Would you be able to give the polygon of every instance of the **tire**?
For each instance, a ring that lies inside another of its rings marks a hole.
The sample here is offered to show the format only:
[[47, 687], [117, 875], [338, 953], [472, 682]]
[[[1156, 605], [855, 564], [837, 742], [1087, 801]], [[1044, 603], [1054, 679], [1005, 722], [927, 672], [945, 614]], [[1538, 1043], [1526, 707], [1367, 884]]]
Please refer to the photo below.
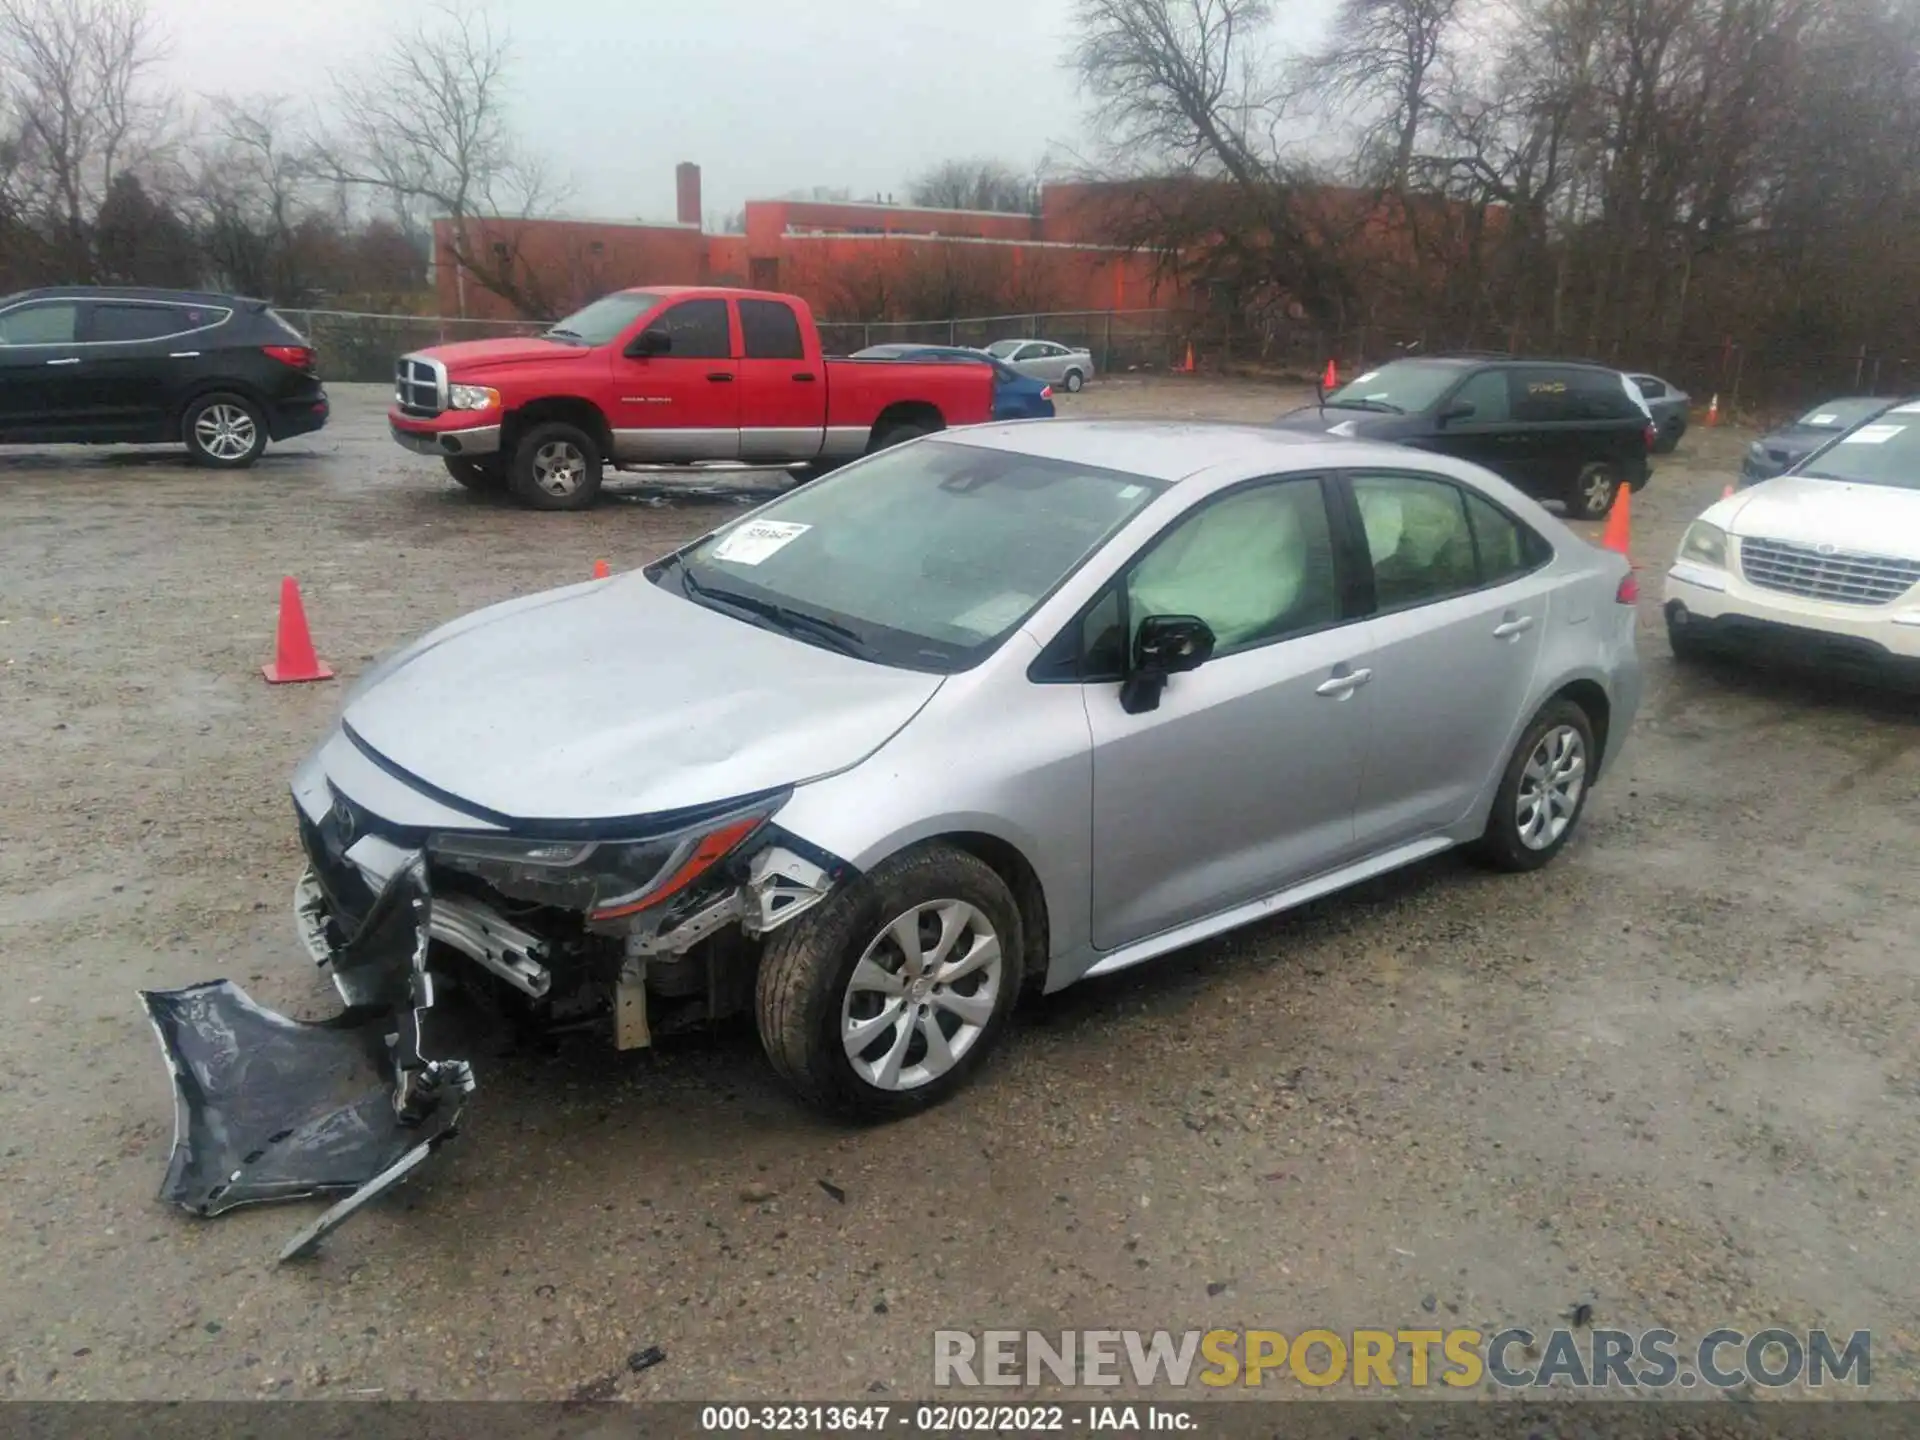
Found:
[[1667, 625], [1667, 633], [1671, 652], [1676, 663], [1687, 665], [1700, 664], [1710, 658], [1710, 651], [1687, 626], [1677, 626], [1670, 621]]
[[1678, 423], [1660, 432], [1654, 447], [1654, 454], [1671, 454], [1676, 450], [1687, 429], [1684, 423]]
[[[978, 1069], [1005, 1031], [1021, 984], [1022, 933], [1017, 905], [1005, 882], [983, 860], [952, 847], [932, 842], [900, 852], [773, 935], [758, 973], [756, 1013], [759, 1036], [776, 1071], [803, 1099], [830, 1114], [866, 1122], [916, 1113], [948, 1099]], [[948, 924], [962, 925], [951, 941], [951, 953], [988, 954], [977, 948], [989, 940], [997, 944], [997, 959], [986, 959], [949, 990], [928, 978], [896, 995], [897, 975], [910, 967], [905, 950], [894, 937], [895, 926], [918, 912], [922, 958]], [[931, 1022], [945, 1046], [965, 1036], [966, 1042], [944, 1067], [928, 1056], [925, 1027]], [[868, 1019], [867, 1049], [852, 1056], [844, 1031]], [[856, 970], [886, 986], [855, 985]], [[898, 1016], [880, 1025], [890, 1009]]]
[[883, 430], [876, 431], [869, 444], [867, 453], [872, 454], [934, 432], [934, 427], [917, 422], [895, 422]]
[[1066, 372], [1063, 381], [1063, 386], [1068, 393], [1078, 393], [1084, 388], [1085, 378], [1081, 371], [1074, 369]]
[[182, 417], [182, 436], [193, 464], [216, 469], [241, 469], [251, 466], [267, 446], [268, 437], [266, 420], [259, 407], [246, 397], [230, 392], [218, 392], [195, 398]]
[[1581, 520], [1602, 520], [1610, 511], [1619, 488], [1618, 476], [1614, 467], [1606, 462], [1593, 462], [1583, 466], [1567, 493], [1564, 501], [1570, 518]]
[[490, 496], [503, 495], [507, 488], [506, 468], [497, 460], [489, 461], [458, 457], [445, 457], [444, 464], [449, 475], [458, 483], [469, 491]]
[[530, 508], [548, 511], [580, 511], [594, 505], [602, 483], [603, 461], [598, 440], [574, 424], [556, 421], [533, 425], [520, 438], [507, 471], [507, 485], [516, 500]]
[[[1497, 869], [1512, 872], [1529, 872], [1547, 865], [1571, 837], [1584, 810], [1596, 755], [1591, 722], [1585, 710], [1568, 699], [1551, 700], [1530, 722], [1509, 761], [1494, 797], [1486, 828], [1476, 847], [1478, 858]], [[1522, 803], [1523, 789], [1537, 793], [1539, 788], [1529, 771], [1562, 771], [1572, 761], [1579, 766], [1572, 786], [1550, 787], [1559, 795], [1571, 788], [1570, 804], [1549, 806], [1547, 823], [1536, 828], [1532, 820], [1539, 808]], [[1564, 749], [1570, 737], [1576, 748]]]

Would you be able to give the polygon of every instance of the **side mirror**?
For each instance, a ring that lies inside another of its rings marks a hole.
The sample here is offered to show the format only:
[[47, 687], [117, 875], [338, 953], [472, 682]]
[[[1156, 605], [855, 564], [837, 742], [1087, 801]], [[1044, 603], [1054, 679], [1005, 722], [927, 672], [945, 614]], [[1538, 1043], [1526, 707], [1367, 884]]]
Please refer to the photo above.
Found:
[[1456, 402], [1443, 410], [1438, 418], [1441, 423], [1445, 424], [1473, 417], [1476, 413], [1476, 407], [1470, 403], [1464, 402]]
[[1122, 708], [1131, 715], [1155, 710], [1170, 675], [1194, 670], [1212, 657], [1217, 639], [1207, 623], [1195, 616], [1155, 615], [1144, 618], [1136, 635], [1127, 675], [1120, 694]]
[[643, 331], [628, 347], [625, 353], [629, 358], [642, 358], [670, 353], [672, 346], [672, 338], [669, 332], [662, 329], [654, 328]]

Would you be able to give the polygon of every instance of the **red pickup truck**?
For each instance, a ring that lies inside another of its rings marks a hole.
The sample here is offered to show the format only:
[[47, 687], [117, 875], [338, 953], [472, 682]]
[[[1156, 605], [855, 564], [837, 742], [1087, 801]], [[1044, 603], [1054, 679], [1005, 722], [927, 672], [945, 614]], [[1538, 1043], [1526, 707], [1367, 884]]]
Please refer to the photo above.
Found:
[[823, 359], [817, 327], [806, 303], [793, 296], [722, 288], [664, 286], [614, 292], [559, 322], [541, 336], [456, 343], [412, 353], [398, 360], [390, 428], [396, 442], [419, 453], [442, 457], [455, 480], [476, 491], [505, 491], [525, 505], [546, 510], [580, 510], [594, 503], [605, 468], [729, 463], [773, 467], [827, 467], [924, 433], [991, 419], [994, 377], [991, 366]]

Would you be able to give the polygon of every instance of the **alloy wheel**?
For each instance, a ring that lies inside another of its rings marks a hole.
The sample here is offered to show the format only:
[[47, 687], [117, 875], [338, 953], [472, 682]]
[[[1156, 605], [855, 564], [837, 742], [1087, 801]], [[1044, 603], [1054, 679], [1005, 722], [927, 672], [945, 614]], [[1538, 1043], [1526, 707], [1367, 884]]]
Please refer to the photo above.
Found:
[[1515, 820], [1520, 840], [1529, 850], [1545, 850], [1557, 842], [1571, 824], [1584, 788], [1587, 770], [1585, 740], [1575, 726], [1558, 725], [1541, 737], [1524, 767], [1518, 789]]
[[852, 1068], [862, 1080], [880, 1090], [905, 1091], [922, 1087], [950, 1071], [980, 1039], [993, 1019], [1006, 969], [1001, 942], [987, 916], [971, 904], [952, 899], [924, 902], [892, 920], [867, 945], [849, 980], [841, 1005], [841, 1039]]
[[241, 406], [224, 402], [208, 406], [200, 412], [195, 422], [195, 437], [202, 450], [217, 460], [232, 461], [241, 459], [251, 452], [257, 440], [257, 425], [251, 414]]
[[569, 497], [580, 488], [586, 477], [586, 457], [577, 445], [564, 441], [556, 440], [543, 444], [535, 454], [533, 466], [533, 479], [541, 489], [557, 497]]

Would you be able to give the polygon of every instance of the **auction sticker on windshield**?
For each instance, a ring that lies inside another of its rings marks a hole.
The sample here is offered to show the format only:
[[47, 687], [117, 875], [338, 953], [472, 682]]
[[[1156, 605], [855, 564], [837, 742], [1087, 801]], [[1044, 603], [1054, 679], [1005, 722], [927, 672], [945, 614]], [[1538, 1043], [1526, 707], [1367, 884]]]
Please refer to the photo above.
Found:
[[727, 534], [713, 552], [713, 559], [743, 565], [758, 565], [813, 527], [805, 523], [772, 521], [755, 521], [744, 524]]
[[1885, 443], [1904, 431], [1905, 426], [1881, 424], [1866, 426], [1841, 440], [1840, 444], [1880, 444]]

